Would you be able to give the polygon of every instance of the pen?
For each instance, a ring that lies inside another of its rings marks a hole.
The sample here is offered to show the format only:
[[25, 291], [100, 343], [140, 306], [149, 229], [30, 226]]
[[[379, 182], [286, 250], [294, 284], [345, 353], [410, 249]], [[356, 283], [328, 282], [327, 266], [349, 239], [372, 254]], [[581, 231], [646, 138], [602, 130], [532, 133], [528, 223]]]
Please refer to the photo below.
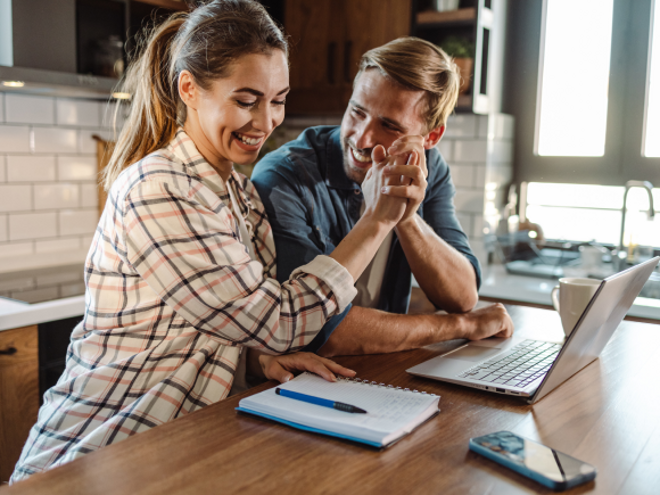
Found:
[[367, 411], [352, 405], [312, 396], [280, 388], [275, 389], [276, 394], [293, 399], [317, 405], [331, 408], [350, 413], [357, 413], [366, 414]]

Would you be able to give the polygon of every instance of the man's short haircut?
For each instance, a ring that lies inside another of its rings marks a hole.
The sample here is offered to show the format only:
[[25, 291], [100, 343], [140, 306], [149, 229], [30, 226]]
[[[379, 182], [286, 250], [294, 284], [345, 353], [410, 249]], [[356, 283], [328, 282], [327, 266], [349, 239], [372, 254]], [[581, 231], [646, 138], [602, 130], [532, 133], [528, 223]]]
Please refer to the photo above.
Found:
[[365, 70], [377, 69], [385, 76], [398, 83], [407, 89], [417, 91], [425, 91], [427, 95], [427, 108], [424, 116], [428, 131], [446, 124], [447, 119], [454, 109], [458, 98], [460, 82], [460, 72], [453, 59], [440, 48], [430, 42], [414, 37], [402, 37], [366, 52], [361, 59], [358, 73], [355, 79], [354, 84]]

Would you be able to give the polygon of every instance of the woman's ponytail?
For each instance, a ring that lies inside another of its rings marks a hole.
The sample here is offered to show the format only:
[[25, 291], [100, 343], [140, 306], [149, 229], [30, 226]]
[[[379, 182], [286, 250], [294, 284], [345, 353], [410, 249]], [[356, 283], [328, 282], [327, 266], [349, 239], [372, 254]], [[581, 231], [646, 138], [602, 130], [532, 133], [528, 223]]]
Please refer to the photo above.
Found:
[[173, 138], [177, 128], [185, 123], [186, 109], [178, 94], [177, 79], [182, 70], [187, 70], [202, 89], [209, 90], [213, 81], [227, 76], [231, 64], [244, 55], [254, 53], [268, 53], [276, 49], [288, 54], [288, 46], [283, 34], [260, 3], [254, 0], [213, 0], [191, 12], [174, 14], [168, 20], [152, 31], [138, 58], [130, 64], [121, 90], [132, 95], [131, 110], [117, 141], [114, 151], [103, 173], [104, 186], [107, 191], [124, 168], [138, 161], [151, 153], [168, 145]]
[[181, 103], [177, 93], [174, 69], [172, 62], [172, 42], [186, 20], [186, 14], [175, 14], [153, 31], [138, 58], [129, 67], [120, 90], [131, 95], [131, 110], [116, 143], [113, 153], [103, 173], [104, 186], [107, 191], [124, 167], [165, 146], [171, 141], [178, 126], [177, 117]]

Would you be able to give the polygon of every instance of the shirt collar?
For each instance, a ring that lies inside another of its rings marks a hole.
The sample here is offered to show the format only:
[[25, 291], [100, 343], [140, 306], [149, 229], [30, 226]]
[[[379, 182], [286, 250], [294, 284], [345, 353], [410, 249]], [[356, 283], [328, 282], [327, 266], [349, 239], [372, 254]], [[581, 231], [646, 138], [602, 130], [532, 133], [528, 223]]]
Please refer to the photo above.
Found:
[[[192, 140], [182, 128], [178, 128], [173, 139], [170, 143], [168, 147], [175, 156], [182, 161], [187, 168], [190, 175], [197, 178], [201, 182], [220, 197], [228, 205], [230, 200], [227, 189], [227, 185], [215, 168], [213, 168], [201, 154]], [[233, 183], [238, 196], [238, 201], [252, 209], [252, 205], [245, 191], [243, 177], [232, 168], [228, 182]]]
[[357, 183], [350, 179], [345, 173], [343, 159], [344, 161], [341, 143], [341, 127], [339, 126], [331, 132], [326, 145], [326, 176], [325, 181], [328, 186], [337, 189], [353, 190], [361, 187]]

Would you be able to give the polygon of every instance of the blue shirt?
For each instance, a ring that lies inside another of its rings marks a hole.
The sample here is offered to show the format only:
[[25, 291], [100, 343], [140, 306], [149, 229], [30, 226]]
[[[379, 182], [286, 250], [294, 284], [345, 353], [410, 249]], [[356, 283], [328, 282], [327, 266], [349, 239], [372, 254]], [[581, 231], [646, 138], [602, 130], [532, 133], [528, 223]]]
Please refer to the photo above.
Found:
[[[320, 126], [307, 129], [295, 140], [266, 155], [255, 167], [251, 179], [262, 199], [274, 234], [277, 259], [277, 277], [280, 282], [287, 280], [294, 269], [309, 262], [320, 254], [330, 254], [347, 234], [359, 219], [363, 196], [360, 185], [348, 178], [344, 172], [339, 126]], [[480, 284], [480, 270], [478, 261], [470, 249], [467, 238], [456, 217], [453, 202], [455, 191], [448, 166], [436, 148], [426, 151], [428, 173], [426, 195], [417, 212], [442, 239], [466, 256], [474, 267], [478, 288]], [[394, 313], [406, 314], [409, 305], [411, 290], [411, 270], [399, 241], [394, 233], [383, 280], [378, 309]], [[314, 352], [322, 346], [350, 310], [350, 305], [344, 312], [329, 319], [321, 331], [305, 350]]]

